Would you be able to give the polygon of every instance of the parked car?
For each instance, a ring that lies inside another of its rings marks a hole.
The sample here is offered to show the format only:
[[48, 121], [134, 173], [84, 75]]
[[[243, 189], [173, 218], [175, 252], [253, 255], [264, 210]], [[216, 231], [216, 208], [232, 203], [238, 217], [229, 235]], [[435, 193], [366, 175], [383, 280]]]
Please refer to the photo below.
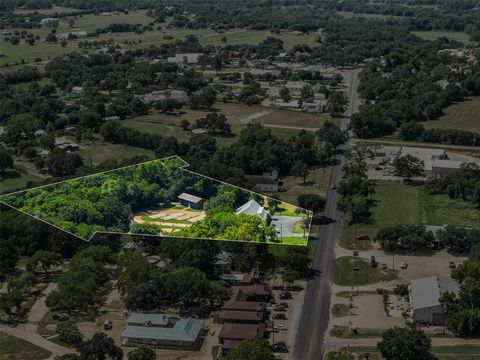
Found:
[[386, 263], [382, 263], [381, 268], [382, 270], [386, 270], [387, 268], [387, 264]]
[[402, 270], [403, 269], [407, 269], [408, 267], [408, 263], [406, 261], [402, 261], [400, 266]]
[[331, 187], [331, 190], [336, 190], [337, 189], [337, 185], [335, 184], [334, 183]]
[[287, 345], [285, 341], [277, 341], [273, 343], [272, 346], [283, 346], [287, 347]]
[[272, 317], [273, 319], [278, 320], [286, 320], [287, 318], [285, 314], [283, 313], [275, 313]]
[[281, 330], [287, 330], [287, 326], [283, 324], [276, 324], [274, 327], [274, 329]]
[[456, 267], [456, 263], [452, 261], [450, 261], [449, 264], [449, 268], [451, 269], [455, 269]]
[[279, 305], [276, 305], [273, 309], [274, 311], [285, 312], [287, 311], [287, 308], [283, 306]]
[[287, 291], [285, 291], [281, 293], [279, 297], [282, 300], [292, 299], [292, 295], [291, 292]]
[[287, 347], [278, 346], [274, 346], [273, 349], [274, 352], [284, 353], [288, 353], [289, 351]]
[[288, 303], [284, 302], [282, 302], [277, 305], [280, 305], [284, 307], [287, 308], [289, 307]]
[[357, 235], [356, 238], [358, 240], [370, 240], [370, 239], [369, 235], [365, 234], [359, 234], [361, 235]]
[[107, 319], [106, 321], [105, 319], [104, 326], [104, 330], [111, 330], [113, 328], [113, 324], [111, 319]]

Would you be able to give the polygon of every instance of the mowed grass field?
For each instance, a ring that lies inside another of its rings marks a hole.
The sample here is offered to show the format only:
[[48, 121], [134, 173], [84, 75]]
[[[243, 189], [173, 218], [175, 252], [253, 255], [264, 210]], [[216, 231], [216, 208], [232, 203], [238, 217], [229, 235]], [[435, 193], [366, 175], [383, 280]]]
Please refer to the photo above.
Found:
[[0, 331], [0, 360], [41, 360], [49, 358], [51, 354], [50, 352], [44, 349], [34, 345], [30, 343], [19, 338], [8, 335]]
[[111, 159], [115, 159], [119, 161], [136, 156], [146, 156], [150, 159], [154, 159], [154, 152], [150, 150], [130, 146], [115, 144], [102, 144], [98, 144], [92, 145], [86, 147], [82, 149], [77, 152], [84, 160], [87, 165], [95, 165], [107, 160]]
[[[154, 31], [148, 31], [142, 34], [136, 34], [132, 32], [124, 33], [102, 34], [97, 39], [112, 39], [124, 48], [141, 48], [174, 41], [178, 39], [182, 39], [189, 35], [196, 35], [202, 45], [239, 44], [258, 44], [269, 36], [278, 38], [284, 41], [284, 47], [289, 50], [296, 44], [306, 44], [310, 46], [315, 46], [317, 37], [321, 35], [317, 33], [296, 35], [289, 32], [277, 34], [272, 34], [268, 31], [261, 31], [242, 29], [231, 29], [221, 33], [208, 29], [193, 30], [189, 29], [168, 29], [165, 24], [153, 24]], [[23, 61], [30, 64], [36, 58], [40, 58], [44, 61], [73, 52], [93, 52], [92, 48], [85, 50], [78, 48], [78, 40], [68, 41], [68, 45], [62, 48], [59, 44], [51, 44], [43, 41], [45, 36], [52, 30], [46, 26], [39, 29], [25, 29], [30, 32], [41, 37], [34, 46], [27, 45], [22, 39], [19, 45], [12, 45], [4, 40], [3, 35], [0, 39], [0, 67], [6, 64], [14, 65]], [[127, 14], [96, 15], [90, 14], [77, 17], [72, 28], [65, 19], [60, 21], [57, 33], [79, 30], [91, 32], [114, 23], [125, 23], [146, 25], [153, 22], [152, 18], [146, 15], [146, 9], [145, 10], [131, 11]], [[173, 39], [165, 39], [166, 35]]]
[[[316, 129], [321, 127], [328, 118], [327, 114], [313, 114], [251, 106], [235, 103], [223, 103], [217, 102], [212, 110], [213, 111], [225, 114], [234, 134], [239, 135], [241, 130], [248, 125], [250, 116], [261, 116], [250, 120], [254, 123], [260, 123], [271, 127], [272, 133], [282, 139], [286, 139], [297, 134], [302, 130], [298, 128], [307, 128]], [[146, 115], [128, 119], [121, 121], [122, 125], [142, 131], [152, 133], [160, 134], [164, 136], [173, 136], [182, 141], [188, 141], [189, 133], [182, 130], [180, 126], [182, 119], [188, 120], [193, 127], [195, 120], [206, 116], [210, 112], [199, 110], [193, 110], [186, 107], [182, 109], [183, 113], [179, 116], [168, 115], [161, 113], [153, 113]], [[222, 146], [230, 145], [237, 139], [234, 137], [217, 137], [217, 143]]]
[[464, 100], [465, 101], [449, 106], [445, 111], [445, 115], [436, 120], [428, 121], [423, 124], [427, 128], [441, 128], [439, 129], [451, 128], [471, 131], [476, 132], [480, 132], [480, 97], [475, 97]]
[[[382, 270], [378, 267], [372, 268], [368, 260], [361, 258], [356, 258], [345, 256], [336, 259], [334, 275], [334, 281], [337, 285], [344, 286], [360, 286], [385, 281], [390, 281], [396, 279], [398, 276], [398, 271], [392, 269]], [[354, 266], [358, 266], [358, 270], [353, 270]]]
[[378, 182], [373, 199], [376, 205], [371, 208], [372, 214], [372, 223], [367, 225], [363, 224], [350, 225], [343, 223], [340, 241], [341, 246], [348, 249], [366, 250], [372, 247], [371, 241], [355, 240], [359, 234], [366, 234], [373, 238], [380, 227], [401, 224], [411, 224], [442, 225], [446, 224], [462, 226], [478, 226], [480, 222], [480, 213], [471, 202], [450, 199], [445, 195], [430, 195], [426, 193], [423, 187], [408, 186], [398, 182]]
[[[480, 358], [480, 345], [455, 345], [451, 346], [432, 346], [432, 353], [435, 354], [438, 360], [471, 360]], [[356, 358], [355, 353], [361, 358], [365, 353], [369, 353], [370, 355], [369, 359], [374, 360], [379, 360], [383, 359], [378, 351], [375, 347], [351, 347], [348, 349], [343, 349], [343, 351], [329, 353], [327, 359], [330, 360], [352, 360]]]
[[45, 180], [33, 174], [27, 173], [28, 174], [23, 174], [15, 170], [7, 169], [4, 176], [0, 177], [0, 193], [5, 193], [24, 188], [26, 187], [28, 182], [41, 182]]
[[436, 31], [417, 31], [412, 33], [420, 37], [425, 40], [429, 40], [433, 41], [441, 37], [445, 37], [449, 39], [458, 41], [467, 44], [471, 43], [469, 39], [469, 35], [464, 32], [456, 32]]

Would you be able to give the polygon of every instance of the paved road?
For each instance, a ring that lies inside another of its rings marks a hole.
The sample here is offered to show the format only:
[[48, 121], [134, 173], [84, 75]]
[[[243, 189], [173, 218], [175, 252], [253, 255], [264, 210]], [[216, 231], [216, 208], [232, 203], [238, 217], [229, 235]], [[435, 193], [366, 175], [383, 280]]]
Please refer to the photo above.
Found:
[[[322, 359], [324, 351], [324, 334], [328, 327], [331, 289], [331, 283], [333, 275], [335, 258], [334, 252], [335, 244], [340, 232], [341, 213], [337, 211], [338, 193], [330, 188], [327, 192], [327, 203], [323, 216], [330, 221], [326, 224], [319, 227], [312, 266], [313, 272], [318, 274], [308, 281], [300, 322], [295, 341], [293, 357], [297, 360], [315, 360]], [[358, 110], [358, 100], [356, 91], [358, 84], [358, 69], [343, 72], [344, 79], [349, 85], [348, 94], [350, 104], [344, 114], [349, 117]], [[344, 161], [343, 155], [337, 155], [336, 158], [340, 164], [333, 167], [330, 183], [337, 184], [342, 177], [342, 165]], [[343, 120], [343, 128], [348, 127], [348, 120]], [[348, 148], [351, 144], [351, 140], [344, 147]]]

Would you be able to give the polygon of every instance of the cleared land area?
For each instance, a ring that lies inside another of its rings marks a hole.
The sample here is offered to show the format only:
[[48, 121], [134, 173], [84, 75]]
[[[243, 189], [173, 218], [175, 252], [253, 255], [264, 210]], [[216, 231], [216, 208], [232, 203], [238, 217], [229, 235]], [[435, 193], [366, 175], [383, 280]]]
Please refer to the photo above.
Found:
[[[167, 29], [165, 24], [154, 24], [154, 30], [138, 34], [132, 32], [101, 34], [95, 39], [104, 40], [112, 39], [126, 49], [141, 48], [166, 43], [185, 38], [188, 34], [197, 36], [202, 45], [237, 44], [257, 44], [269, 37], [279, 38], [284, 41], [284, 49], [290, 49], [297, 44], [305, 44], [311, 46], [318, 44], [316, 40], [321, 34], [315, 33], [298, 35], [288, 32], [277, 34], [273, 34], [268, 31], [262, 30], [233, 29], [223, 32], [216, 32], [210, 29]], [[35, 45], [31, 46], [22, 41], [17, 45], [12, 45], [4, 40], [4, 37], [0, 38], [0, 54], [5, 55], [0, 58], [0, 66], [12, 65], [23, 62], [32, 63], [37, 57], [44, 61], [73, 52], [92, 52], [93, 49], [80, 49], [77, 42], [85, 40], [83, 39], [68, 41], [68, 45], [64, 47], [53, 43], [45, 43], [44, 38], [52, 30], [46, 26], [39, 29], [24, 29], [29, 32], [40, 36], [42, 40], [37, 40]], [[76, 18], [72, 28], [66, 20], [60, 20], [57, 33], [79, 30], [83, 30], [89, 33], [114, 23], [125, 23], [146, 25], [154, 21], [151, 17], [147, 16], [145, 9], [122, 14], [98, 15], [91, 14], [80, 16]], [[50, 15], [56, 11], [47, 11]]]
[[331, 167], [325, 167], [311, 170], [307, 178], [305, 184], [303, 184], [301, 179], [292, 176], [288, 176], [282, 179], [283, 185], [282, 184], [283, 191], [276, 193], [268, 193], [267, 195], [271, 196], [272, 194], [278, 195], [281, 200], [288, 203], [297, 204], [297, 199], [300, 194], [309, 194], [314, 193], [321, 194], [325, 194], [328, 186], [331, 172]]
[[51, 354], [50, 352], [32, 344], [19, 338], [8, 335], [4, 333], [0, 332], [0, 360], [40, 360], [49, 358]]
[[415, 187], [396, 182], [378, 182], [373, 199], [376, 205], [372, 207], [372, 223], [368, 225], [362, 224], [348, 225], [344, 222], [340, 239], [340, 245], [345, 248], [350, 249], [366, 250], [372, 247], [371, 241], [356, 240], [355, 235], [366, 234], [372, 238], [380, 227], [398, 224], [412, 224], [441, 225], [446, 224], [462, 226], [477, 226], [480, 222], [480, 213], [471, 202], [450, 199], [445, 195], [428, 195], [422, 186]]
[[[272, 133], [282, 139], [286, 139], [299, 133], [301, 128], [312, 129], [320, 128], [328, 118], [328, 114], [314, 114], [290, 111], [251, 106], [235, 103], [216, 103], [212, 111], [219, 112], [226, 116], [234, 135], [238, 135], [242, 129], [246, 127], [249, 122], [275, 126], [271, 128]], [[181, 121], [184, 119], [189, 121], [192, 127], [195, 123], [195, 120], [206, 116], [210, 112], [199, 110], [194, 110], [184, 107], [180, 116], [174, 116], [156, 112], [147, 115], [131, 118], [121, 121], [121, 125], [145, 132], [160, 134], [164, 136], [173, 136], [182, 141], [188, 141], [190, 133], [181, 129]], [[229, 145], [236, 140], [235, 137], [217, 137], [217, 143], [221, 146]], [[339, 121], [334, 119], [332, 121], [336, 123]]]
[[432, 41], [442, 37], [445, 37], [449, 39], [459, 41], [467, 44], [470, 43], [468, 34], [464, 32], [457, 32], [437, 31], [417, 31], [412, 33], [426, 40], [432, 40]]
[[471, 131], [474, 132], [480, 132], [480, 97], [474, 97], [448, 107], [445, 111], [445, 115], [436, 120], [428, 121], [424, 123], [426, 128], [441, 128], [439, 129], [451, 128]]
[[153, 159], [154, 155], [153, 151], [135, 147], [125, 145], [113, 144], [98, 144], [96, 145], [92, 145], [77, 152], [82, 156], [86, 163], [90, 162], [94, 164], [98, 164], [109, 159], [115, 159], [119, 161], [136, 156], [142, 156], [144, 155], [149, 157], [149, 159]]

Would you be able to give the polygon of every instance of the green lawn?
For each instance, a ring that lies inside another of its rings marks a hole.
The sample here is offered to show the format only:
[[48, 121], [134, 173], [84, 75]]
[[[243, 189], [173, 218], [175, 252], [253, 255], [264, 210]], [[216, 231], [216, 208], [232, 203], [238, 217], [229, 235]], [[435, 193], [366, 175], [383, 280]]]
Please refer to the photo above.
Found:
[[349, 312], [349, 305], [345, 304], [334, 304], [331, 309], [331, 314], [335, 317], [341, 317], [348, 316]]
[[[382, 270], [379, 267], [375, 268], [370, 267], [370, 263], [365, 259], [359, 258], [355, 261], [353, 257], [345, 256], [336, 259], [336, 262], [334, 274], [334, 281], [337, 285], [344, 286], [359, 286], [368, 284], [372, 284], [383, 281], [390, 281], [398, 278], [398, 271], [390, 269]], [[359, 266], [359, 270], [355, 271], [353, 269], [354, 263]]]
[[424, 124], [426, 128], [438, 128], [443, 129], [448, 128], [452, 128], [471, 131], [480, 133], [480, 97], [474, 97], [450, 106], [445, 111], [445, 115], [436, 120], [427, 121]]
[[87, 165], [90, 163], [97, 164], [109, 159], [115, 159], [119, 161], [124, 159], [133, 157], [134, 156], [145, 155], [152, 159], [155, 157], [153, 151], [135, 147], [116, 144], [97, 144], [88, 147], [77, 152], [82, 156], [82, 157]]
[[8, 335], [4, 333], [0, 332], [0, 360], [40, 360], [49, 358], [51, 354], [50, 352], [42, 348], [36, 346], [30, 343], [19, 338]]
[[[432, 347], [432, 353], [437, 356], [437, 360], [471, 360], [480, 358], [480, 345], [458, 345], [456, 346], [438, 346]], [[370, 354], [369, 360], [379, 360], [383, 359], [375, 347], [351, 347], [348, 349], [344, 349], [339, 352], [329, 354], [328, 360], [348, 360], [353, 359], [354, 353], [361, 355], [368, 353]], [[333, 357], [337, 355], [340, 357]]]
[[346, 18], [359, 17], [369, 18], [382, 19], [388, 19], [395, 18], [400, 19], [404, 19], [407, 17], [402, 16], [388, 15], [378, 14], [358, 13], [353, 12], [349, 11], [337, 11], [336, 14], [342, 16]]
[[464, 32], [456, 32], [436, 31], [417, 31], [412, 33], [420, 37], [425, 40], [435, 40], [441, 37], [445, 37], [454, 40], [468, 44], [470, 43], [468, 34]]
[[351, 354], [347, 352], [339, 351], [332, 351], [327, 354], [327, 356], [326, 360], [354, 360], [354, 356]]
[[372, 224], [361, 224], [348, 225], [344, 221], [340, 241], [340, 246], [349, 249], [368, 250], [372, 245], [370, 241], [361, 240], [355, 240], [355, 234], [368, 234], [372, 238], [380, 227], [398, 224], [412, 224], [441, 225], [446, 224], [462, 226], [474, 226], [480, 224], [480, 213], [471, 202], [450, 199], [445, 195], [428, 195], [422, 186], [416, 187], [397, 182], [377, 182], [376, 192], [373, 197], [375, 204], [372, 208]]
[[[254, 122], [258, 123], [282, 126], [298, 127], [313, 128], [320, 128], [329, 117], [328, 114], [323, 113], [317, 114], [285, 110], [271, 109], [269, 114], [254, 120]], [[338, 122], [335, 119], [334, 122]]]
[[28, 182], [41, 182], [44, 180], [36, 175], [30, 174], [23, 174], [16, 170], [6, 170], [6, 174], [0, 178], [0, 193], [10, 192], [19, 189], [25, 188]]
[[380, 338], [384, 330], [379, 329], [357, 328], [355, 333], [350, 331], [350, 329], [346, 326], [336, 326], [330, 330], [330, 336], [348, 339], [354, 339], [375, 338]]

